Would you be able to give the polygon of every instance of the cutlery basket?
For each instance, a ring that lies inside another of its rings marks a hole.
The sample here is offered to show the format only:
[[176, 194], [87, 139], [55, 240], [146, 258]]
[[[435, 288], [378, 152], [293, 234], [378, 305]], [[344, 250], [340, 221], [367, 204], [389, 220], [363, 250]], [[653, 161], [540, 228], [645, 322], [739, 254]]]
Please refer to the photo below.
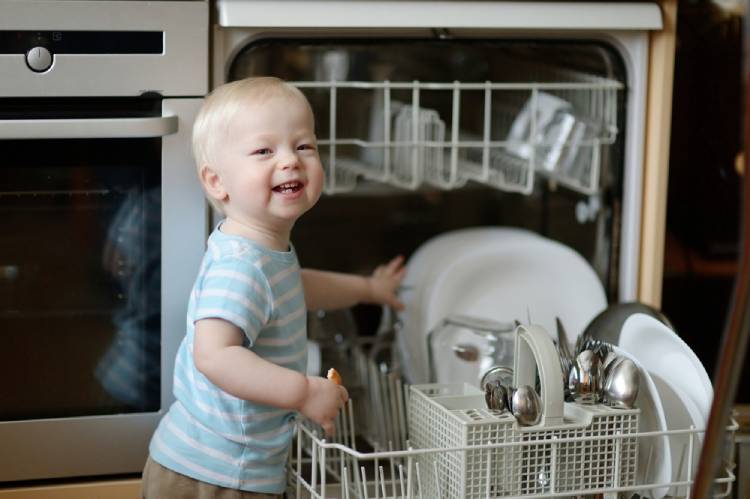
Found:
[[410, 443], [416, 449], [446, 449], [445, 452], [418, 453], [417, 461], [422, 472], [421, 481], [425, 497], [472, 498], [499, 496], [514, 496], [567, 493], [574, 495], [607, 489], [636, 485], [639, 409], [618, 409], [599, 404], [587, 406], [564, 402], [560, 363], [556, 348], [543, 328], [534, 325], [516, 327], [514, 370], [514, 386], [534, 385], [537, 372], [541, 383], [542, 419], [536, 426], [519, 426], [511, 413], [486, 409], [483, 391], [468, 385], [432, 384], [411, 386], [409, 401], [409, 423]]

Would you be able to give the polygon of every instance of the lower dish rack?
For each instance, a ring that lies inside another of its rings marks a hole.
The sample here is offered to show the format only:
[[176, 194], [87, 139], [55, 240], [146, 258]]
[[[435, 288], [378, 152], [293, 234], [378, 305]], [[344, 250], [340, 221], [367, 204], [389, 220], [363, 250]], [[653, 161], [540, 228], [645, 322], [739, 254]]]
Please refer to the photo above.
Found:
[[[319, 426], [300, 417], [289, 457], [287, 498], [384, 498], [514, 498], [597, 497], [616, 499], [633, 497], [664, 499], [689, 497], [694, 478], [692, 457], [705, 429], [694, 427], [655, 432], [637, 432], [637, 412], [597, 406], [590, 410], [599, 415], [585, 425], [559, 431], [515, 432], [512, 416], [495, 414], [484, 408], [482, 391], [468, 385], [406, 385], [396, 373], [367, 355], [369, 346], [366, 342], [351, 349], [358, 379], [344, 381], [363, 389], [356, 391], [360, 399], [351, 399], [337, 417], [335, 436], [327, 440]], [[638, 443], [664, 437], [685, 439], [684, 468], [668, 481], [646, 480], [636, 472]], [[728, 454], [714, 483], [713, 497], [731, 497], [734, 479], [733, 439], [738, 426], [733, 419], [726, 432]], [[433, 419], [441, 413], [444, 418], [455, 417], [481, 430], [482, 439], [448, 438], [446, 429]]]

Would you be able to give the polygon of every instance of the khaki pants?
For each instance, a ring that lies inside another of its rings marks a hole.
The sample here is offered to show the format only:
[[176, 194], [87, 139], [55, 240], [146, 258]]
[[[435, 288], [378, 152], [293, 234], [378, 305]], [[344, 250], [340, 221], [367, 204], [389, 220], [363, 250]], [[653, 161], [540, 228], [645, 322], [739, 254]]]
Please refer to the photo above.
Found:
[[143, 471], [142, 488], [141, 495], [143, 499], [279, 499], [283, 496], [278, 495], [250, 492], [226, 488], [199, 481], [175, 472], [160, 465], [149, 456]]

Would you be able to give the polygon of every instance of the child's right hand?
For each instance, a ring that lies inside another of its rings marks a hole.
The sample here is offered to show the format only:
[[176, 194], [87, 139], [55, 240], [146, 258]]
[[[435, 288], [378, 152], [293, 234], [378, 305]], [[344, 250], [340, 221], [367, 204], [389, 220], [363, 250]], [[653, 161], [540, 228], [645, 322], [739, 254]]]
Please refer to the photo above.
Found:
[[348, 399], [348, 393], [345, 388], [325, 378], [314, 376], [307, 376], [308, 388], [307, 395], [300, 409], [300, 413], [314, 422], [321, 425], [327, 436], [333, 436], [335, 427], [334, 422], [339, 410]]

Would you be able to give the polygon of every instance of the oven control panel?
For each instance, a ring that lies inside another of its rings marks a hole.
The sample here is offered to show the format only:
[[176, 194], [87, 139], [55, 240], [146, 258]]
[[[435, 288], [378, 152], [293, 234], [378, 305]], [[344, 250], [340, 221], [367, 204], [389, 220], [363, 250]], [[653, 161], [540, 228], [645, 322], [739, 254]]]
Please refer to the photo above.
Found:
[[143, 0], [116, 1], [108, 0], [0, 0], [0, 97], [130, 97], [153, 93], [168, 97], [198, 97], [208, 93], [209, 47], [209, 0], [173, 0], [165, 1]]
[[60, 31], [0, 30], [0, 54], [24, 54], [26, 63], [29, 69], [39, 73], [48, 71], [53, 65], [55, 54], [162, 54], [164, 50], [164, 33], [160, 31]]

